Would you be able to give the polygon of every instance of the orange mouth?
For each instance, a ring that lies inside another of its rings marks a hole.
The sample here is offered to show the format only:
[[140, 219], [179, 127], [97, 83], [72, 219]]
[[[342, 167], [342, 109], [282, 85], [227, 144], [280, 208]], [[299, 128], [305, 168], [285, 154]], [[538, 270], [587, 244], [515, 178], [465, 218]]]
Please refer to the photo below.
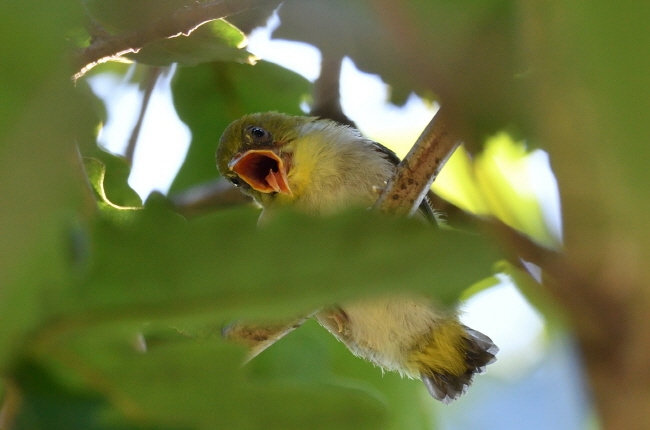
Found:
[[287, 169], [284, 162], [276, 153], [271, 150], [250, 150], [242, 154], [236, 156], [229, 162], [228, 166], [232, 171], [236, 173], [255, 190], [266, 193], [278, 192], [284, 194], [293, 195], [288, 185], [287, 173]]

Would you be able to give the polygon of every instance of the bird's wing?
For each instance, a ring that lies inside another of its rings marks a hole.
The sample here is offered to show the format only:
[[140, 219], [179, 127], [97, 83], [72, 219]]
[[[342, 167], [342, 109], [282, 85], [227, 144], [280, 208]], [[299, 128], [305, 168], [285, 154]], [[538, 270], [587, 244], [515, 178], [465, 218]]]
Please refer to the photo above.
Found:
[[[434, 196], [433, 192], [429, 189], [426, 194], [419, 207], [419, 211], [426, 219], [428, 221], [433, 224], [438, 224], [439, 222], [437, 215], [431, 203]], [[371, 141], [377, 151], [382, 153], [386, 158], [389, 161], [397, 167], [402, 160], [392, 150], [377, 142]]]

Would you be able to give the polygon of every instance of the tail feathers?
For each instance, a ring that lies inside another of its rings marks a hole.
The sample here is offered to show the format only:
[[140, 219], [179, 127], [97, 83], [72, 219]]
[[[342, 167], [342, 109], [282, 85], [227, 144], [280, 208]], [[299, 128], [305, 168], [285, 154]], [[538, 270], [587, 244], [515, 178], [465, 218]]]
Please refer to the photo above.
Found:
[[463, 339], [463, 345], [466, 368], [465, 372], [459, 375], [432, 372], [430, 373], [423, 373], [421, 377], [431, 396], [445, 404], [449, 404], [461, 396], [466, 393], [473, 380], [474, 375], [484, 373], [487, 365], [491, 364], [496, 361], [496, 355], [499, 349], [490, 338], [483, 334], [467, 327], [463, 326], [467, 334]]

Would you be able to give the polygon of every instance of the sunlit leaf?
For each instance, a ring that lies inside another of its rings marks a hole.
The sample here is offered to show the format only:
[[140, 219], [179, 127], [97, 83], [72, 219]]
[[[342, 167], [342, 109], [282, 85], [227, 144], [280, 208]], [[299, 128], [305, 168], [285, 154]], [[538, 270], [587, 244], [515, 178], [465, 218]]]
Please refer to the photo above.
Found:
[[131, 169], [127, 161], [122, 157], [110, 154], [98, 148], [93, 153], [93, 158], [98, 159], [105, 167], [102, 184], [106, 198], [113, 204], [123, 207], [137, 207], [142, 206], [142, 201], [138, 194], [129, 186], [128, 181]]
[[531, 236], [536, 240], [550, 247], [558, 247], [557, 241], [550, 233], [546, 224], [539, 200], [532, 182], [537, 179], [531, 177], [531, 171], [528, 163], [527, 152], [523, 142], [515, 142], [506, 134], [500, 134], [486, 141], [484, 152], [478, 156], [475, 165], [475, 173], [480, 191], [492, 214], [508, 225]]
[[490, 276], [474, 284], [464, 291], [460, 298], [463, 301], [465, 301], [477, 294], [501, 283], [501, 281], [495, 276]]
[[460, 146], [452, 155], [437, 178], [432, 187], [433, 190], [441, 197], [464, 210], [479, 215], [489, 215], [490, 211], [477, 185], [474, 170], [474, 164], [464, 146]]
[[144, 64], [159, 66], [165, 66], [175, 63], [185, 66], [192, 66], [211, 61], [236, 61], [242, 63], [253, 64], [257, 58], [242, 48], [248, 43], [242, 32], [224, 19], [211, 21], [200, 26], [187, 36], [182, 35], [150, 44], [141, 49], [138, 53], [126, 55], [127, 57]]
[[101, 161], [95, 158], [86, 158], [84, 162], [87, 175], [94, 192], [97, 199], [97, 204], [100, 210], [105, 214], [120, 222], [126, 222], [132, 219], [135, 211], [142, 207], [125, 207], [117, 205], [110, 201], [107, 196], [104, 187], [104, 180], [106, 172], [106, 167]]
[[[546, 219], [537, 185], [539, 181], [548, 180], [548, 176], [535, 178], [534, 173], [538, 171], [533, 164], [533, 157], [522, 142], [515, 142], [507, 133], [501, 133], [487, 140], [484, 150], [473, 161], [462, 146], [457, 149], [434, 184], [433, 189], [436, 193], [462, 209], [480, 216], [492, 215], [512, 227], [530, 236], [543, 245], [553, 248], [560, 247], [560, 236], [550, 228], [550, 220]], [[545, 186], [555, 185], [551, 183]]]

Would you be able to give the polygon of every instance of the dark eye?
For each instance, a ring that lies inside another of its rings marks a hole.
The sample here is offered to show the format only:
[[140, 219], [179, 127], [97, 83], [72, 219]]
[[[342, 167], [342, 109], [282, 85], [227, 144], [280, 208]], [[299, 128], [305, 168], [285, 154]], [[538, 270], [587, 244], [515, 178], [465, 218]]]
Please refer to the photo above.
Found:
[[266, 136], [267, 132], [263, 129], [257, 127], [253, 127], [251, 130], [251, 134], [256, 138], [260, 139]]
[[227, 178], [234, 186], [239, 187], [241, 184], [241, 179], [237, 176], [233, 176], [235, 177], [227, 177]]
[[264, 129], [260, 127], [255, 126], [251, 126], [247, 130], [251, 137], [253, 143], [260, 144], [270, 144], [272, 140], [270, 133]]

